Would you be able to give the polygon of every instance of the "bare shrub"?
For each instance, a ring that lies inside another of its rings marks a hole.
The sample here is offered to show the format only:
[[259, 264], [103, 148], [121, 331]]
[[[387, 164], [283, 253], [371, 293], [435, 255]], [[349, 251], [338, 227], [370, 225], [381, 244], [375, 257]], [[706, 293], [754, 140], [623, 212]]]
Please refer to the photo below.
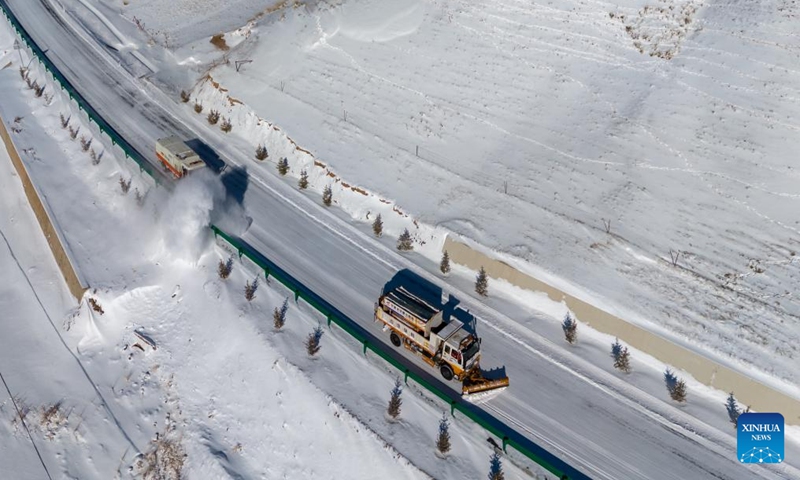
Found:
[[136, 469], [143, 480], [180, 480], [184, 479], [183, 470], [185, 460], [187, 455], [179, 441], [168, 435], [164, 435], [152, 442], [152, 445], [149, 451], [141, 455], [136, 461]]
[[105, 314], [103, 309], [99, 302], [95, 299], [91, 297], [88, 298], [88, 303], [94, 312], [95, 311], [101, 315]]
[[575, 344], [577, 341], [577, 321], [568, 313], [567, 313], [562, 323], [562, 328], [564, 332], [566, 341], [570, 344]]
[[22, 66], [20, 66], [19, 71], [20, 75], [23, 80], [27, 80], [28, 74], [28, 70], [26, 67]]
[[286, 298], [283, 303], [280, 309], [276, 307], [273, 314], [274, 327], [277, 330], [281, 329], [285, 324], [286, 318], [286, 314], [288, 310], [288, 298]]
[[411, 235], [407, 228], [406, 228], [402, 234], [398, 238], [396, 248], [401, 251], [409, 251], [413, 250], [413, 246], [412, 239]]
[[80, 126], [73, 128], [70, 124], [69, 128], [70, 138], [74, 141], [77, 137], [80, 131]]
[[228, 118], [224, 118], [222, 122], [220, 127], [223, 132], [228, 133], [232, 130], [232, 124], [230, 119]]
[[670, 249], [669, 254], [670, 252], [670, 257], [671, 263], [674, 267], [678, 265], [679, 259], [681, 252], [678, 250], [674, 250]]
[[180, 96], [182, 103], [188, 103], [190, 99], [190, 95], [187, 91], [183, 90], [182, 90], [180, 94]]
[[146, 199], [147, 193], [146, 191], [143, 195], [138, 188], [134, 188], [134, 195], [136, 203], [138, 207], [143, 207]]
[[316, 327], [307, 337], [305, 344], [306, 349], [309, 356], [313, 357], [318, 353], [321, 347], [320, 342], [323, 332], [320, 327]]
[[122, 193], [125, 195], [129, 192], [132, 180], [132, 179], [125, 180], [124, 177], [120, 176], [118, 182], [120, 186]]
[[332, 202], [332, 190], [330, 185], [326, 185], [323, 191], [322, 197], [323, 203], [326, 206], [330, 206]]
[[14, 395], [12, 398], [12, 403], [14, 404], [15, 410], [14, 414], [11, 420], [11, 425], [16, 432], [20, 427], [25, 428], [31, 409], [21, 397]]
[[383, 225], [382, 218], [380, 214], [379, 213], [373, 222], [372, 227], [373, 232], [376, 237], [381, 237], [383, 232]]
[[217, 124], [220, 118], [220, 113], [216, 110], [212, 109], [208, 114], [207, 116], [207, 120], [209, 124], [213, 125]]
[[21, 133], [23, 129], [22, 130], [21, 123], [24, 117], [16, 116], [14, 119], [11, 129], [14, 133]]
[[258, 145], [255, 151], [255, 158], [258, 160], [264, 160], [264, 159], [268, 158], [268, 153], [267, 148], [263, 145]]
[[101, 154], [96, 153], [94, 149], [90, 149], [90, 157], [92, 161], [92, 165], [98, 165], [100, 162], [103, 155], [103, 152], [99, 153]]
[[308, 174], [306, 170], [302, 170], [298, 181], [298, 187], [301, 189], [305, 189], [309, 186]]
[[255, 297], [255, 293], [258, 287], [258, 279], [256, 278], [253, 282], [247, 281], [245, 287], [245, 297], [248, 302], [252, 301]]
[[284, 157], [278, 161], [277, 166], [278, 171], [280, 175], [284, 176], [288, 173], [289, 169], [288, 158]]
[[39, 85], [35, 80], [32, 87], [34, 91], [35, 97], [39, 98], [40, 97], [42, 96], [46, 87], [45, 85], [39, 86]]
[[62, 128], [65, 129], [68, 127], [71, 116], [65, 117], [63, 113], [61, 114], [60, 115], [60, 123]]
[[203, 109], [203, 105], [198, 102], [195, 102], [194, 107], [194, 111], [199, 114], [200, 113], [202, 113]]
[[65, 426], [68, 422], [68, 417], [61, 408], [61, 402], [57, 402], [49, 407], [42, 407], [39, 420], [39, 425], [46, 439], [52, 440], [61, 428]]
[[233, 265], [233, 258], [231, 257], [226, 261], [220, 260], [218, 266], [218, 272], [219, 278], [224, 279], [228, 279], [232, 271]]
[[84, 152], [88, 151], [90, 149], [93, 139], [91, 138], [87, 138], [86, 136], [82, 136], [80, 140], [81, 147]]

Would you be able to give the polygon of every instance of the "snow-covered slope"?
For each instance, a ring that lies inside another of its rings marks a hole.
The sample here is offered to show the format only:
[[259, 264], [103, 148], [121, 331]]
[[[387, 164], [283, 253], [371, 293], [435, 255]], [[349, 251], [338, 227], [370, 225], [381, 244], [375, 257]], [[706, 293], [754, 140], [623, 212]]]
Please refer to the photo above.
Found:
[[[217, 262], [227, 254], [214, 248], [206, 225], [213, 215], [236, 216], [240, 210], [227, 201], [220, 180], [207, 171], [182, 183], [174, 194], [154, 189], [140, 205], [132, 195], [142, 183], [134, 182], [128, 195], [122, 194], [118, 180], [131, 176], [108, 151], [96, 166], [59, 124], [57, 112], [70, 111], [61, 98], [35, 98], [20, 80], [15, 68], [0, 72], [0, 91], [6, 93], [0, 106], [3, 116], [19, 117], [13, 134], [34, 180], [48, 200], [93, 290], [86, 295], [98, 305], [94, 311], [85, 300], [78, 309], [64, 286], [3, 147], [0, 151], [0, 286], [0, 370], [25, 418], [42, 459], [41, 463], [7, 393], [0, 389], [0, 465], [3, 478], [26, 479], [45, 478], [45, 467], [53, 478], [179, 478], [174, 476], [147, 476], [154, 452], [183, 464], [184, 478], [341, 478], [342, 472], [353, 478], [464, 478], [487, 470], [491, 447], [467, 419], [452, 419], [453, 456], [443, 461], [434, 455], [433, 441], [444, 406], [408, 388], [399, 422], [389, 422], [382, 416], [396, 375], [380, 362], [369, 362], [342, 332], [326, 331], [319, 358], [308, 359], [302, 342], [318, 321], [311, 312], [291, 304], [286, 326], [278, 333], [271, 326], [271, 310], [285, 299], [285, 292], [263, 284], [252, 303], [243, 299], [242, 286], [254, 274], [238, 265], [226, 282], [217, 277]], [[9, 36], [0, 37], [0, 63], [15, 55]], [[356, 374], [346, 377], [347, 389], [335, 389], [336, 375], [345, 365]], [[522, 469], [509, 461], [505, 467], [508, 473], [522, 476]]]
[[[343, 109], [348, 111], [347, 123], [342, 122], [337, 125], [331, 121], [331, 119], [326, 120], [324, 119], [320, 120], [320, 118], [312, 116], [307, 118], [316, 118], [319, 120], [319, 123], [311, 123], [310, 125], [315, 128], [309, 131], [312, 131], [318, 127], [319, 127], [321, 132], [325, 133], [327, 130], [325, 129], [331, 129], [330, 137], [327, 138], [332, 141], [335, 129], [342, 128], [351, 128], [352, 123], [357, 120], [357, 116], [354, 121], [353, 110], [349, 109]], [[297, 16], [293, 16], [287, 15], [287, 19], [283, 22], [294, 21], [293, 26], [300, 30], [308, 26], [308, 22], [314, 21], [314, 11], [309, 12], [305, 12], [301, 10], [287, 10], [284, 12], [295, 12]], [[384, 168], [381, 173], [384, 177], [384, 182], [386, 178], [396, 178], [401, 180], [405, 180], [415, 169], [420, 169], [419, 165], [416, 164], [412, 162], [419, 162], [418, 160], [412, 160], [414, 161], [408, 163], [404, 172], [398, 172], [393, 170], [394, 167], [390, 168]], [[235, 131], [235, 137], [242, 130], [249, 132], [248, 133], [252, 131], [258, 133], [257, 122], [252, 115], [248, 117], [245, 113], [239, 112], [241, 115], [242, 121], [236, 124]], [[208, 38], [203, 38], [199, 40], [197, 45], [187, 45], [181, 48], [179, 52], [177, 52], [179, 57], [190, 50], [196, 49], [205, 52], [204, 54], [211, 55], [216, 47], [209, 47]], [[612, 429], [605, 430], [599, 427], [591, 431], [592, 435], [587, 441], [587, 437], [581, 438], [576, 438], [575, 441], [586, 442], [590, 442], [599, 438], [607, 434], [613, 434]], [[344, 173], [340, 162], [342, 160], [338, 158], [330, 158], [320, 156], [320, 158], [326, 162], [330, 160], [333, 167], [336, 172], [340, 174], [342, 178], [346, 181], [352, 182]], [[287, 120], [286, 125], [288, 125], [286, 130], [290, 135], [296, 139], [303, 138], [302, 135], [307, 135], [303, 129], [299, 129], [292, 127], [292, 122]], [[98, 255], [98, 258], [104, 258], [109, 255], [114, 256], [112, 255], [123, 253], [121, 254], [130, 254], [135, 255], [141, 250], [133, 250], [129, 253], [128, 252], [114, 251], [108, 245], [102, 248], [109, 249], [103, 251], [103, 255]], [[409, 30], [401, 25], [389, 28], [384, 25], [379, 28], [376, 28], [376, 32], [377, 30], [384, 31], [388, 29], [401, 34], [405, 33]], [[246, 55], [247, 52], [248, 42], [241, 43], [246, 47], [241, 49], [241, 51], [237, 50], [230, 53], [231, 57], [235, 55], [238, 58], [247, 58], [248, 55]], [[100, 184], [101, 189], [105, 188], [106, 189], [110, 188], [112, 189], [117, 188], [112, 174], [109, 184], [105, 184], [105, 182], [98, 182], [98, 186]], [[563, 401], [559, 404], [557, 396], [555, 393], [550, 393], [548, 401], [552, 401], [556, 404], [556, 408], [558, 405], [564, 406]], [[430, 184], [424, 183], [427, 181], [425, 178], [417, 179], [417, 180], [421, 188], [433, 188]], [[641, 466], [643, 463], [631, 463], [629, 464], [624, 464], [616, 466], [615, 468], [630, 468], [637, 465]], [[215, 138], [214, 135], [208, 135], [207, 139], [205, 134], [203, 135], [204, 139], [212, 140], [216, 148], [219, 143], [219, 139]], [[669, 407], [660, 406], [659, 409], [665, 411], [669, 412], [668, 415], [674, 415], [676, 409]], [[602, 397], [605, 401], [609, 399], [602, 395], [597, 392], [594, 392], [591, 397], [594, 401], [598, 400]], [[361, 168], [363, 174], [369, 173], [369, 167], [372, 162], [368, 162], [364, 161], [364, 168]], [[582, 382], [576, 382], [575, 386], [574, 384], [575, 392], [586, 387], [586, 385]], [[657, 443], [670, 435], [657, 435], [658, 440], [652, 440], [652, 445], [659, 445]], [[380, 193], [384, 193], [383, 187], [379, 185], [380, 186], [374, 186], [368, 187], [372, 190]], [[256, 32], [263, 31], [264, 24], [255, 28], [251, 28], [247, 31], [250, 31], [252, 36], [252, 32]], [[295, 126], [303, 124], [308, 119], [306, 118], [299, 118], [299, 117], [295, 119], [297, 122]], [[419, 198], [414, 197], [413, 201], [418, 201], [421, 203], [425, 203], [427, 197], [419, 196]], [[538, 412], [546, 406], [542, 403], [538, 403], [534, 408], [535, 411]], [[272, 120], [272, 118], [269, 114], [269, 111], [264, 112], [259, 110], [256, 110], [263, 116]], [[702, 409], [713, 410], [713, 408], [708, 408], [710, 404], [708, 403], [702, 403], [699, 408]], [[242, 144], [241, 139], [231, 139], [231, 143], [237, 145], [237, 147]], [[110, 102], [105, 106], [108, 108], [113, 108], [112, 105], [116, 105], [109, 96], [107, 99]], [[410, 15], [412, 17], [417, 13], [411, 12], [410, 13], [401, 15], [403, 19], [408, 19]], [[287, 81], [283, 86], [284, 87], [284, 91], [288, 92], [291, 84], [292, 83]], [[377, 18], [377, 15], [373, 15], [371, 18], [367, 20], [377, 23], [376, 24], [380, 23]], [[503, 346], [502, 343], [494, 342], [494, 348], [501, 350]], [[536, 334], [529, 332], [525, 332], [523, 335], [527, 338], [534, 337]], [[555, 383], [558, 382], [559, 378], [556, 374], [552, 378], [548, 377], [550, 381]], [[555, 355], [560, 359], [558, 361], [562, 363], [564, 355], [561, 354], [564, 352], [559, 352]], [[554, 386], [553, 390], [557, 392], [559, 388], [563, 390], [564, 389], [564, 385], [552, 385]], [[282, 115], [288, 115], [290, 109], [295, 107], [285, 107]], [[441, 188], [447, 185], [444, 176], [442, 179], [441, 185], [438, 185], [437, 188]], [[423, 144], [423, 147], [420, 151], [420, 155], [424, 158], [426, 154], [426, 150]], [[238, 90], [234, 93], [232, 90], [230, 93], [235, 96], [241, 96], [242, 90]], [[269, 205], [265, 203], [266, 204], [260, 204], [253, 206], [260, 208], [269, 208]], [[232, 84], [235, 86], [235, 82], [229, 78], [226, 78], [226, 82], [225, 85]], [[580, 426], [585, 426], [585, 423], [581, 422], [582, 418], [575, 418], [572, 420], [576, 423], [584, 423]], [[613, 422], [613, 420], [599, 419], [592, 419], [595, 420], [600, 421], [604, 424], [609, 422]], [[240, 74], [245, 74], [252, 65], [250, 66], [245, 66]], [[553, 425], [553, 428], [565, 429], [563, 423], [560, 425]], [[527, 376], [526, 374], [525, 379], [527, 383], [536, 376]], [[300, 141], [299, 139], [298, 141], [301, 145], [307, 147], [311, 144], [302, 143], [306, 140]], [[513, 186], [513, 182], [509, 180], [509, 193], [514, 193], [510, 191]], [[503, 212], [495, 212], [491, 213], [496, 217], [500, 218], [502, 216], [498, 215]], [[659, 471], [659, 473], [666, 475], [670, 473], [665, 468], [663, 471]], [[584, 359], [576, 363], [579, 363], [579, 369], [585, 367], [581, 362], [587, 359]], [[554, 410], [548, 405], [547, 407], [551, 413], [555, 413], [558, 409]], [[693, 401], [691, 409], [695, 409], [698, 403]], [[405, 204], [409, 203], [402, 199], [401, 206], [405, 208]], [[355, 175], [359, 172], [355, 172], [351, 171], [347, 171], [347, 174]], [[203, 97], [202, 100], [211, 100], [211, 94], [207, 97]], [[603, 448], [598, 448], [598, 455], [602, 455]], [[97, 259], [93, 260], [87, 259], [86, 262], [100, 262]], [[184, 234], [180, 236], [176, 236], [172, 238], [185, 238], [185, 231]], [[515, 210], [519, 210], [524, 213], [525, 209], [514, 207]], [[714, 423], [718, 429], [720, 425], [716, 425], [718, 419], [714, 418]], [[585, 450], [580, 453], [585, 458], [587, 454]], [[564, 364], [556, 365], [554, 361], [553, 368], [557, 368]], [[362, 243], [369, 243], [367, 242], [359, 242], [360, 248], [364, 248]], [[647, 427], [646, 425], [641, 428], [642, 431], [647, 431]], [[558, 439], [563, 444], [564, 441], [566, 441], [564, 437]], [[289, 34], [295, 35], [298, 33], [293, 31], [289, 31]], [[410, 219], [404, 221], [411, 227]], [[269, 225], [262, 225], [262, 228], [269, 229]], [[266, 164], [270, 169], [275, 168], [270, 164]], [[487, 194], [485, 196], [491, 200], [492, 199], [491, 195]], [[362, 294], [361, 298], [358, 300], [363, 303], [364, 299]], [[715, 436], [720, 437], [725, 437], [728, 435], [719, 435], [715, 434]], [[74, 239], [77, 243], [81, 243], [81, 241], [78, 237], [78, 239]], [[172, 285], [170, 285], [170, 288], [166, 289], [166, 291], [172, 291]], [[569, 432], [573, 434], [580, 430], [579, 429]], [[403, 187], [401, 184], [401, 188], [411, 188], [414, 186], [409, 186]], [[552, 321], [553, 319], [549, 316], [546, 321]], [[537, 318], [538, 321], [544, 321], [544, 318]], [[69, 176], [67, 179], [63, 181], [67, 184], [69, 180]], [[418, 213], [410, 209], [410, 212], [413, 214]], [[695, 425], [691, 422], [688, 427], [692, 427]], [[248, 104], [254, 99], [248, 98]], [[336, 148], [345, 148], [339, 145], [336, 145]], [[657, 456], [653, 456], [653, 460], [658, 460]], [[213, 262], [208, 266], [213, 269]], [[355, 183], [355, 185], [365, 185], [367, 184]], [[269, 236], [261, 239], [263, 240], [268, 240]], [[530, 383], [526, 386], [529, 388], [533, 385]], [[224, 76], [229, 74], [223, 72], [221, 75]], [[256, 168], [260, 169], [263, 167], [257, 167], [252, 169], [256, 171]], [[270, 181], [269, 183], [274, 185], [275, 181]], [[279, 84], [275, 86], [280, 89], [281, 85]], [[446, 214], [448, 213], [447, 210], [441, 210]], [[254, 100], [253, 103], [254, 105], [259, 106]], [[402, 437], [398, 437], [397, 439], [398, 443]], [[249, 141], [252, 142], [255, 140], [248, 138]], [[116, 293], [123, 290], [114, 290]], [[334, 34], [331, 38], [335, 39], [336, 37]], [[390, 188], [396, 188], [396, 187], [389, 185]], [[287, 214], [286, 212], [282, 212], [281, 215]], [[572, 354], [567, 354], [567, 359]], [[581, 450], [580, 448], [576, 448], [575, 451]], [[373, 82], [370, 82], [363, 85], [368, 85]], [[235, 105], [239, 105], [234, 102], [230, 102]], [[226, 153], [230, 153], [230, 150], [226, 150]], [[362, 180], [364, 180], [359, 177], [353, 177]], [[618, 384], [620, 382], [615, 381], [614, 384]], [[520, 406], [516, 411], [521, 411], [525, 409], [519, 410]], [[234, 44], [234, 42], [229, 42], [230, 45]], [[145, 130], [151, 127], [147, 127], [142, 129]], [[386, 174], [394, 175], [387, 177]], [[161, 65], [170, 66], [165, 63]], [[343, 206], [348, 207], [348, 205], [342, 204]], [[577, 398], [576, 401], [580, 401], [580, 398]], [[314, 153], [320, 154], [316, 150]], [[115, 285], [115, 288], [119, 287], [119, 285]], [[525, 408], [530, 408], [530, 406], [525, 406]], [[205, 122], [204, 121], [201, 117], [201, 122]], [[274, 26], [269, 25], [271, 29]], [[363, 208], [361, 205], [357, 208]], [[424, 229], [424, 224], [420, 223], [423, 227]], [[240, 89], [245, 87], [239, 86]], [[284, 126], [280, 122], [279, 125]], [[615, 221], [612, 225], [616, 225]], [[502, 361], [502, 357], [500, 357], [500, 361]], [[656, 371], [656, 379], [658, 373]], [[271, 126], [267, 125], [268, 129]], [[531, 324], [536, 326], [536, 323]], [[557, 328], [552, 329], [557, 331]], [[249, 121], [252, 123], [245, 123]], [[248, 149], [252, 148], [250, 145]], [[287, 190], [285, 188], [281, 191]], [[268, 217], [267, 214], [263, 216]], [[112, 296], [116, 294], [113, 292]], [[600, 271], [596, 274], [599, 275]], [[227, 34], [225, 38], [228, 38]], [[182, 58], [188, 58], [187, 56]], [[340, 122], [337, 119], [336, 122]], [[298, 172], [292, 172], [295, 174]], [[468, 187], [466, 190], [470, 190]], [[370, 251], [372, 248], [370, 245]], [[312, 258], [310, 255], [308, 258]], [[570, 416], [567, 413], [566, 416]], [[682, 417], [682, 414], [678, 415]], [[502, 198], [507, 198], [505, 197], [499, 197]], [[617, 471], [622, 471], [620, 470], [614, 470]], [[144, 110], [145, 105], [143, 105]], [[369, 143], [368, 141], [364, 143]], [[243, 150], [239, 149], [242, 151], [247, 151]], [[407, 202], [403, 204], [402, 202]], [[518, 213], [517, 211], [513, 213]], [[130, 238], [135, 238], [134, 236]], [[368, 304], [371, 300], [367, 302]], [[585, 391], [584, 389], [580, 391]], [[565, 418], [561, 420], [566, 420]], [[719, 463], [724, 463], [723, 461]], [[97, 265], [94, 267], [97, 268]], [[724, 424], [724, 421], [721, 422]], [[723, 443], [727, 442], [727, 440], [724, 442]], [[647, 463], [646, 460], [644, 463]], [[363, 211], [360, 213], [364, 213]], [[346, 283], [349, 285], [350, 283]], [[327, 20], [330, 21], [330, 19]], [[401, 24], [403, 23], [399, 22]], [[241, 55], [241, 57], [238, 56]], [[305, 113], [302, 114], [305, 115]], [[344, 115], [341, 116], [344, 117]], [[344, 120], [344, 118], [341, 119]], [[455, 201], [455, 199], [452, 200]], [[430, 221], [430, 219], [427, 220]], [[366, 306], [369, 307], [369, 305]], [[554, 327], [556, 326], [552, 325]]]
[[[528, 261], [579, 294], [596, 298], [629, 320], [667, 330], [705, 350], [736, 359], [796, 385], [799, 327], [796, 291], [798, 174], [791, 163], [798, 127], [798, 41], [792, 30], [798, 7], [790, 3], [746, 4], [739, 2], [577, 2], [347, 0], [278, 11], [248, 30], [250, 36], [224, 55], [231, 59], [254, 59], [237, 72], [233, 64], [217, 66], [211, 73], [229, 95], [277, 125], [347, 182], [394, 201], [422, 223], [439, 226]], [[213, 48], [205, 38], [175, 51], [179, 60]], [[680, 252], [676, 267], [670, 264], [670, 251]], [[603, 219], [610, 220], [610, 234], [606, 234]]]

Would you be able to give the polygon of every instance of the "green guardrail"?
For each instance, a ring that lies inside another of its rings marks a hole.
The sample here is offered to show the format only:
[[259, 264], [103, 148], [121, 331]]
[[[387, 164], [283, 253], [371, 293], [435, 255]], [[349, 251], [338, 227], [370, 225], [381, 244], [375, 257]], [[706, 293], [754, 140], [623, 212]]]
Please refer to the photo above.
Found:
[[502, 445], [504, 452], [509, 445], [525, 456], [562, 480], [586, 480], [590, 478], [474, 404], [463, 400], [460, 395], [455, 395], [440, 388], [432, 375], [414, 365], [408, 367], [403, 357], [339, 310], [245, 242], [226, 233], [212, 224], [210, 227], [216, 237], [222, 238], [226, 242], [237, 252], [239, 257], [246, 257], [262, 270], [266, 278], [274, 278], [294, 294], [295, 301], [302, 299], [326, 318], [328, 326], [334, 323], [358, 341], [363, 347], [363, 354], [371, 351], [402, 372], [407, 383], [409, 378], [448, 404], [453, 415], [458, 411], [502, 440]]
[[100, 131], [108, 136], [113, 145], [117, 146], [122, 150], [126, 157], [134, 161], [138, 166], [141, 172], [145, 172], [158, 184], [162, 184], [162, 179], [147, 159], [128, 142], [124, 138], [121, 134], [102, 117], [58, 69], [35, 42], [18, 20], [8, 6], [5, 0], [0, 0], [0, 9], [6, 19], [17, 35], [28, 48], [34, 56], [59, 85], [64, 92], [68, 94], [69, 98], [75, 102], [80, 110], [85, 111], [89, 119], [97, 125]]

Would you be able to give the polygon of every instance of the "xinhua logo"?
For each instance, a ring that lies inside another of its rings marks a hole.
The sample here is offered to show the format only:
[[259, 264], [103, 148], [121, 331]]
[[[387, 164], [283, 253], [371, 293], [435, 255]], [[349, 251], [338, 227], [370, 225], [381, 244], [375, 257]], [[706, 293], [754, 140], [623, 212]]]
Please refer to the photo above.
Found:
[[743, 413], [738, 418], [737, 453], [741, 463], [781, 463], [784, 459], [784, 417], [778, 413]]

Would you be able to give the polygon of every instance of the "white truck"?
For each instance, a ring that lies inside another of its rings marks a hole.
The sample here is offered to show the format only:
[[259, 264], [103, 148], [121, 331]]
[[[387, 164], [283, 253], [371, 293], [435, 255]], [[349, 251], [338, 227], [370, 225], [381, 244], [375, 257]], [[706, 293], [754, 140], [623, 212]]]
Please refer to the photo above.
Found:
[[445, 380], [449, 381], [455, 378], [462, 382], [462, 391], [464, 395], [507, 387], [510, 383], [506, 375], [496, 378], [486, 378], [479, 365], [481, 339], [466, 330], [462, 322], [454, 318], [445, 321], [442, 312], [412, 293], [402, 286], [383, 293], [375, 306], [375, 320], [384, 324], [384, 328], [390, 330], [390, 341], [396, 347], [404, 346], [421, 357], [431, 366], [438, 369]]
[[186, 143], [176, 136], [170, 136], [157, 140], [156, 145], [156, 154], [159, 160], [167, 170], [171, 172], [176, 178], [180, 178], [192, 171], [204, 167], [205, 163], [200, 158]]

